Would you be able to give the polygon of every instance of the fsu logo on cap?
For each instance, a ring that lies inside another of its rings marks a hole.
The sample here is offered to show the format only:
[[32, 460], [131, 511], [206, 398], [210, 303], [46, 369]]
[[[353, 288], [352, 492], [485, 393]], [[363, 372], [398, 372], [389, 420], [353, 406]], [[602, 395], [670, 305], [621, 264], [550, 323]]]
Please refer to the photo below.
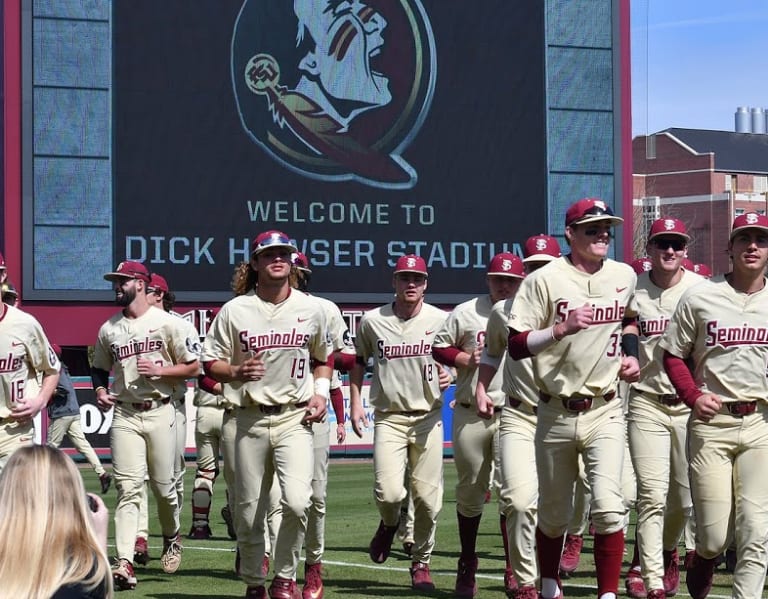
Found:
[[749, 224], [754, 224], [758, 222], [759, 218], [758, 219], [758, 214], [754, 213], [748, 213], [744, 216], [746, 216], [746, 222]]
[[355, 180], [379, 188], [412, 188], [417, 181], [417, 171], [401, 156], [415, 137], [428, 112], [435, 86], [436, 63], [433, 33], [420, 0], [297, 0], [277, 2], [273, 0], [245, 0], [235, 24], [232, 45], [232, 80], [240, 119], [249, 137], [278, 162], [307, 177], [332, 181]]
[[537, 251], [542, 251], [547, 249], [548, 245], [547, 240], [542, 238], [537, 238], [539, 239], [536, 239], [535, 247]]
[[503, 259], [501, 263], [501, 268], [503, 271], [507, 271], [511, 270], [512, 266], [512, 262], [511, 261], [507, 259]]
[[672, 231], [676, 229], [676, 224], [675, 220], [671, 219], [665, 219], [664, 222], [664, 226], [665, 230], [670, 231]]

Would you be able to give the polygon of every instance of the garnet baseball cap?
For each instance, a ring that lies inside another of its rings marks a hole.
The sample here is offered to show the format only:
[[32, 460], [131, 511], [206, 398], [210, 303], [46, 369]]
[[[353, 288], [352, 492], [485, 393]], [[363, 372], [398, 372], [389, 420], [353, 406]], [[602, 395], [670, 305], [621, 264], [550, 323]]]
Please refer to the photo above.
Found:
[[555, 259], [561, 257], [561, 249], [558, 242], [554, 237], [543, 234], [528, 237], [524, 245], [523, 252], [524, 258], [522, 263], [535, 262], [547, 262]]
[[402, 256], [397, 261], [395, 267], [394, 274], [397, 274], [401, 272], [410, 272], [425, 275], [423, 276], [428, 276], [426, 264], [422, 257], [411, 254]]
[[489, 275], [521, 278], [525, 277], [523, 262], [519, 257], [509, 252], [502, 252], [494, 256], [490, 262], [487, 274]]
[[150, 281], [150, 274], [146, 267], [142, 263], [134, 261], [123, 261], [118, 265], [117, 269], [113, 272], [108, 273], [103, 276], [105, 280], [113, 282], [121, 278], [135, 279], [139, 279], [149, 283]]
[[711, 278], [713, 274], [709, 266], [703, 263], [695, 263], [694, 266], [694, 272], [704, 277]]
[[312, 271], [310, 267], [309, 261], [307, 257], [303, 252], [297, 252], [292, 255], [292, 264], [299, 270], [307, 273], [311, 273]]
[[665, 236], [677, 236], [683, 238], [686, 242], [686, 243], [690, 241], [690, 237], [687, 233], [686, 225], [681, 220], [673, 218], [660, 218], [653, 222], [648, 237], [648, 243], [656, 237], [664, 235]]
[[681, 266], [686, 270], [690, 271], [694, 271], [695, 270], [695, 266], [693, 262], [688, 258], [683, 258], [681, 261]]
[[642, 257], [631, 261], [630, 265], [633, 269], [638, 275], [651, 270], [652, 266], [651, 260], [647, 257]]
[[294, 253], [298, 252], [298, 248], [294, 245], [286, 234], [280, 231], [274, 230], [269, 230], [258, 235], [253, 241], [251, 247], [252, 255], [256, 255], [268, 248], [284, 247]]
[[760, 229], [768, 232], [768, 217], [754, 212], [749, 212], [744, 214], [737, 216], [732, 223], [732, 228], [729, 239], [732, 241], [735, 235], [742, 230], [751, 228]]
[[150, 288], [168, 293], [169, 293], [169, 287], [167, 282], [165, 278], [155, 273], [152, 273], [150, 278], [149, 287]]
[[608, 220], [612, 226], [623, 223], [623, 219], [614, 215], [610, 207], [602, 200], [595, 198], [585, 198], [573, 203], [568, 209], [566, 213], [566, 226], [578, 225], [582, 224]]

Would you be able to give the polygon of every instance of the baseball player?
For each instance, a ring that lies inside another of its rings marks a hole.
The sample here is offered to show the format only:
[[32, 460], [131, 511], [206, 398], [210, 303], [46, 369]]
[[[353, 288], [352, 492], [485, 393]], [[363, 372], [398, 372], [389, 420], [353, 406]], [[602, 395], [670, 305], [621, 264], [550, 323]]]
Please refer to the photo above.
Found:
[[[83, 433], [81, 425], [80, 404], [66, 364], [60, 362], [61, 366], [59, 380], [54, 394], [47, 408], [49, 423], [46, 442], [50, 446], [58, 448], [63, 440], [64, 436], [68, 437], [74, 446], [85, 458], [98, 475], [102, 494], [107, 493], [111, 485], [112, 477], [105, 469], [95, 452]], [[62, 355], [61, 348], [56, 344], [51, 344], [59, 361]]]
[[214, 320], [204, 344], [205, 373], [224, 384], [224, 397], [236, 407], [235, 470], [235, 523], [241, 558], [241, 575], [247, 585], [246, 598], [266, 597], [265, 576], [262, 567], [265, 550], [265, 520], [270, 486], [276, 474], [282, 497], [282, 520], [273, 551], [274, 576], [269, 591], [272, 599], [293, 599], [298, 593], [295, 578], [312, 490], [311, 485], [314, 464], [311, 425], [325, 417], [330, 387], [331, 368], [326, 364], [331, 354], [325, 315], [316, 300], [291, 289], [291, 255], [298, 251], [284, 232], [269, 231], [259, 234], [251, 245], [252, 254], [249, 262], [251, 294], [239, 295], [225, 304]]
[[[174, 475], [174, 459], [176, 439], [175, 411], [171, 402], [186, 378], [198, 375], [199, 365], [196, 349], [199, 343], [179, 319], [149, 304], [146, 298], [150, 275], [144, 264], [125, 260], [103, 278], [113, 283], [116, 303], [122, 310], [103, 324], [99, 331], [94, 351], [92, 377], [98, 406], [104, 411], [114, 408], [111, 436], [113, 474], [117, 491], [117, 503], [114, 514], [117, 558], [113, 566], [114, 585], [120, 589], [134, 589], [137, 583], [132, 561], [139, 522], [139, 505], [145, 473], [156, 499], [163, 538], [162, 568], [167, 573], [174, 573], [180, 565], [182, 548], [179, 532], [179, 511]], [[114, 375], [113, 387], [108, 390], [110, 370]]]
[[630, 267], [607, 258], [613, 226], [622, 222], [602, 200], [587, 198], [575, 202], [566, 211], [565, 234], [571, 250], [569, 255], [558, 259], [525, 278], [514, 300], [509, 321], [509, 353], [515, 360], [533, 356], [534, 375], [540, 392], [535, 443], [539, 486], [539, 519], [536, 537], [541, 577], [541, 594], [546, 599], [561, 596], [559, 566], [565, 532], [571, 515], [573, 486], [578, 475], [578, 454], [582, 452], [592, 495], [591, 512], [596, 531], [594, 545], [598, 592], [600, 599], [614, 599], [617, 593], [624, 546], [625, 509], [621, 488], [625, 435], [622, 403], [615, 400], [617, 379], [635, 380], [639, 373], [636, 340], [620, 338], [625, 308], [635, 289], [636, 275]]
[[[0, 472], [8, 458], [17, 448], [33, 444], [34, 433], [33, 419], [49, 402], [55, 391], [59, 378], [60, 363], [38, 321], [33, 317], [10, 305], [0, 302]], [[38, 374], [42, 375], [41, 384], [37, 383]]]
[[679, 396], [692, 412], [688, 427], [689, 474], [696, 522], [696, 554], [686, 576], [688, 591], [694, 599], [705, 598], [711, 588], [716, 559], [730, 545], [729, 525], [735, 521], [737, 561], [733, 577], [733, 597], [761, 597], [767, 568], [766, 531], [768, 527], [768, 480], [763, 471], [768, 455], [768, 380], [765, 372], [768, 361], [768, 290], [766, 286], [765, 269], [768, 262], [768, 220], [766, 216], [751, 212], [735, 217], [728, 245], [733, 271], [691, 288], [683, 295], [659, 345], [664, 351], [664, 367]]
[[658, 344], [684, 290], [703, 281], [701, 277], [680, 267], [690, 238], [683, 222], [673, 218], [660, 218], [652, 223], [646, 247], [652, 269], [639, 274], [637, 287], [626, 313], [628, 320], [623, 332], [639, 335], [641, 372], [639, 381], [631, 386], [629, 396], [628, 431], [631, 457], [637, 480], [637, 518], [636, 541], [642, 578], [635, 576], [627, 577], [627, 592], [630, 597], [657, 599], [676, 594], [679, 586], [678, 557], [676, 547], [692, 508], [685, 450], [689, 410], [677, 395], [663, 368], [663, 352]]
[[421, 591], [434, 589], [429, 567], [435, 536], [437, 518], [442, 507], [443, 491], [443, 439], [440, 378], [445, 370], [432, 358], [432, 343], [447, 315], [441, 310], [423, 301], [427, 286], [427, 271], [424, 259], [414, 255], [404, 255], [396, 261], [393, 279], [395, 302], [366, 312], [361, 319], [355, 339], [357, 362], [350, 375], [350, 418], [354, 432], [362, 437], [362, 427], [369, 424], [361, 399], [364, 370], [369, 357], [373, 359], [374, 368], [369, 400], [375, 411], [374, 442], [375, 497], [381, 520], [369, 547], [369, 555], [374, 562], [383, 563], [388, 557], [399, 523], [401, 503], [405, 497], [404, 476], [407, 462], [411, 473], [410, 489], [414, 499], [414, 544], [412, 551], [411, 581], [413, 588]]
[[477, 534], [485, 504], [485, 496], [491, 482], [492, 463], [499, 461], [499, 422], [505, 399], [501, 386], [501, 374], [492, 380], [486, 391], [491, 397], [492, 403], [479, 415], [475, 392], [478, 365], [482, 354], [489, 316], [494, 305], [513, 296], [524, 276], [522, 260], [511, 253], [499, 253], [491, 259], [486, 277], [489, 293], [458, 305], [450, 314], [435, 336], [432, 347], [432, 355], [439, 362], [457, 370], [453, 426], [454, 459], [458, 477], [456, 488], [456, 512], [461, 550], [458, 562], [455, 593], [458, 597], [473, 597], [477, 594], [476, 575], [478, 564], [476, 549]]

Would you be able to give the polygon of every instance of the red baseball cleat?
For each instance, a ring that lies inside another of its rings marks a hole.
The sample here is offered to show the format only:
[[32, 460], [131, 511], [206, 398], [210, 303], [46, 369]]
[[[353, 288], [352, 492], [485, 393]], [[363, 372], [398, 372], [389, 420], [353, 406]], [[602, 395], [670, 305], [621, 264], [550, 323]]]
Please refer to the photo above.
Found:
[[429, 565], [421, 562], [413, 562], [410, 571], [412, 582], [412, 588], [423, 591], [431, 591], [435, 589], [435, 587], [430, 574]]
[[559, 568], [561, 577], [569, 577], [578, 567], [580, 560], [580, 556], [583, 546], [583, 537], [580, 535], [573, 535], [567, 534], [565, 540], [563, 552], [561, 556]]
[[455, 586], [455, 595], [458, 597], [472, 599], [477, 593], [476, 575], [478, 564], [478, 560], [476, 556], [473, 559], [465, 561], [459, 558], [457, 569], [457, 576]]

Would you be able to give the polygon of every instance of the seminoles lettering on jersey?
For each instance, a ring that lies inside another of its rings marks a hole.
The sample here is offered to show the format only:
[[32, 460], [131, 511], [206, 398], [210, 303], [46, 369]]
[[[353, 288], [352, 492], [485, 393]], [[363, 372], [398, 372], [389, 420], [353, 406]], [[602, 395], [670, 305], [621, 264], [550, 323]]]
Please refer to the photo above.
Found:
[[383, 339], [377, 339], [378, 355], [379, 359], [396, 359], [427, 356], [431, 356], [432, 352], [432, 346], [431, 342], [421, 340], [417, 343], [407, 343], [403, 342], [398, 344], [389, 344]]
[[705, 345], [708, 347], [713, 347], [718, 345], [722, 347], [730, 347], [742, 345], [768, 345], [768, 327], [759, 327], [751, 326], [745, 323], [740, 326], [720, 326], [719, 321], [715, 320], [706, 322], [707, 337]]
[[663, 334], [669, 325], [670, 319], [666, 316], [661, 316], [657, 318], [647, 319], [639, 319], [639, 328], [642, 336], [647, 337], [659, 336]]
[[7, 356], [0, 358], [0, 373], [12, 373], [18, 371], [22, 366], [24, 361], [22, 356], [14, 356], [11, 352]]
[[252, 333], [248, 330], [240, 331], [238, 335], [241, 349], [244, 353], [249, 351], [256, 352], [271, 349], [286, 349], [306, 347], [310, 339], [311, 335], [299, 331], [293, 327], [290, 331], [286, 332], [271, 330], [267, 333]]
[[120, 361], [135, 356], [161, 351], [164, 345], [162, 340], [145, 337], [143, 340], [132, 340], [128, 343], [124, 345], [113, 343], [110, 348], [115, 361]]
[[[592, 325], [609, 324], [621, 322], [624, 316], [625, 306], [620, 304], [618, 300], [613, 300], [612, 304], [602, 306], [594, 303], [592, 304], [593, 314], [593, 318]], [[557, 302], [556, 307], [557, 322], [564, 322], [567, 318], [568, 314], [573, 310], [569, 308], [570, 302], [567, 300]]]

